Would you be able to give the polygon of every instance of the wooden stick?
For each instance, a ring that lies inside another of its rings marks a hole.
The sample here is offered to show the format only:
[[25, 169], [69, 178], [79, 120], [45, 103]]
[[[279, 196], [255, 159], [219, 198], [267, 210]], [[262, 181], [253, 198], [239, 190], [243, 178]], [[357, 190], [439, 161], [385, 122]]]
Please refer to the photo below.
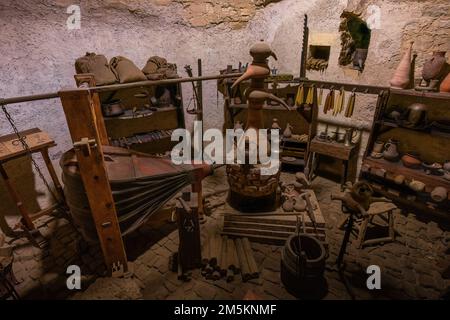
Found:
[[245, 282], [251, 279], [250, 275], [248, 262], [244, 251], [242, 240], [238, 237], [235, 241], [236, 248], [239, 259], [241, 270], [242, 280]]
[[228, 267], [227, 250], [228, 250], [227, 247], [228, 238], [227, 236], [223, 236], [221, 239], [221, 251], [219, 268], [219, 272], [220, 272], [222, 276], [226, 276]]
[[252, 278], [253, 279], [255, 279], [259, 277], [259, 270], [253, 255], [253, 251], [251, 247], [250, 240], [249, 242], [248, 238], [243, 238], [242, 241], [244, 249], [247, 259], [249, 266], [249, 271]]
[[202, 248], [202, 264], [204, 268], [209, 262], [210, 256], [210, 243], [209, 238], [208, 236], [204, 237], [206, 238], [204, 244]]
[[229, 238], [228, 237], [227, 244], [227, 269], [228, 269], [232, 270], [235, 274], [237, 273], [236, 271], [238, 267], [237, 257], [236, 248], [233, 240]]

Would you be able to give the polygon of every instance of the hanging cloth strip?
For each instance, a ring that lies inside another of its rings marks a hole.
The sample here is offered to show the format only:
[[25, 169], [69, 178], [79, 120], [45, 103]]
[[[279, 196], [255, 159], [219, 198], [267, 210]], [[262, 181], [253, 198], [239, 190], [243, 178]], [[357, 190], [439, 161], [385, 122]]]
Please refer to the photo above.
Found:
[[349, 118], [352, 117], [354, 111], [355, 99], [356, 97], [355, 90], [353, 90], [350, 97], [348, 101], [347, 107], [345, 113], [345, 117]]

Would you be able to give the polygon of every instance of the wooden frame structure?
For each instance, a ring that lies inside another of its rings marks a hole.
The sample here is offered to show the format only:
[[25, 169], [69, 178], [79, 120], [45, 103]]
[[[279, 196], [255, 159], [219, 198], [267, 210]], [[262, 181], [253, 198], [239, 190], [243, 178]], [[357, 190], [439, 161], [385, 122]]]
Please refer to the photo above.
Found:
[[215, 80], [227, 78], [240, 77], [239, 72], [234, 74], [203, 76], [198, 77], [143, 81], [130, 83], [91, 87], [93, 77], [78, 78], [79, 88], [64, 89], [56, 92], [25, 96], [0, 99], [0, 105], [4, 105], [41, 100], [60, 98], [66, 118], [69, 130], [76, 154], [84, 187], [86, 191], [107, 269], [110, 274], [119, 276], [128, 270], [127, 258], [119, 225], [115, 206], [103, 158], [102, 145], [109, 144], [100, 104], [98, 93], [103, 92], [151, 85], [166, 84], [174, 84], [186, 82]]

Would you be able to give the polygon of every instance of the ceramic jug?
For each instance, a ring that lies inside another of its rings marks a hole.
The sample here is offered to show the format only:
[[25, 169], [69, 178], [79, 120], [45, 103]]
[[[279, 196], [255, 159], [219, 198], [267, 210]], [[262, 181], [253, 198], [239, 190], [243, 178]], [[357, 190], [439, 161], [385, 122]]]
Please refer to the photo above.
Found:
[[394, 140], [395, 139], [390, 139], [384, 146], [383, 157], [387, 160], [391, 161], [395, 161], [397, 160], [399, 155], [398, 148], [398, 141]]
[[364, 67], [365, 62], [367, 58], [368, 53], [368, 49], [364, 49], [358, 48], [355, 51], [355, 53], [353, 59], [353, 67], [360, 70], [361, 71]]
[[392, 78], [390, 82], [391, 87], [395, 88], [404, 89], [408, 87], [410, 83], [411, 66], [411, 62], [412, 50], [413, 42], [410, 42], [409, 47], [403, 56], [397, 68], [394, 73]]
[[432, 56], [429, 60], [424, 63], [422, 71], [422, 76], [424, 80], [428, 81], [442, 77], [442, 72], [444, 71], [445, 63], [446, 65], [445, 51], [434, 51]]
[[281, 128], [278, 123], [278, 119], [277, 118], [273, 118], [273, 122], [271, 128], [272, 129], [282, 130], [281, 129]]

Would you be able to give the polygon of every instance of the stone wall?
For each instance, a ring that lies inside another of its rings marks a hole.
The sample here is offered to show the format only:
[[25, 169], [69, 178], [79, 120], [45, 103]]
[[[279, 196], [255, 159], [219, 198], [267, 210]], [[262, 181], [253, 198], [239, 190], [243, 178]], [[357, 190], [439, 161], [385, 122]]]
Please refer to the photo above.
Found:
[[[418, 70], [434, 49], [449, 50], [450, 40], [449, 4], [447, 0], [412, 1], [400, 0], [361, 0], [357, 1], [335, 0], [284, 0], [280, 1], [260, 0], [247, 1], [241, 0], [150, 0], [128, 1], [123, 0], [77, 1], [81, 8], [81, 30], [67, 30], [67, 6], [74, 4], [74, 0], [16, 0], [3, 0], [0, 4], [0, 96], [7, 97], [56, 91], [63, 87], [73, 87], [74, 60], [88, 51], [105, 54], [109, 58], [118, 55], [127, 56], [139, 66], [143, 66], [148, 57], [154, 55], [166, 56], [169, 61], [177, 63], [181, 74], [185, 64], [195, 65], [197, 58], [202, 58], [205, 74], [215, 74], [228, 64], [249, 61], [248, 48], [256, 41], [263, 38], [271, 44], [279, 59], [269, 62], [281, 72], [289, 72], [298, 75], [303, 16], [308, 13], [311, 39], [329, 39], [331, 50], [329, 66], [325, 73], [307, 72], [309, 78], [379, 85], [386, 85], [401, 56], [402, 51], [410, 40], [414, 39]], [[340, 45], [338, 29], [342, 10], [359, 12], [364, 20], [370, 19], [373, 13], [371, 4], [380, 12], [379, 28], [373, 30], [366, 66], [362, 74], [338, 66]], [[59, 145], [51, 151], [52, 159], [57, 162], [62, 152], [71, 146], [70, 139], [61, 106], [57, 99], [8, 106], [20, 129], [38, 127], [49, 132]], [[206, 127], [222, 127], [222, 97], [217, 98], [215, 81], [204, 82], [205, 113]], [[358, 96], [353, 124], [370, 125], [375, 105], [375, 98]], [[47, 197], [38, 180], [28, 179], [36, 186], [38, 203], [46, 202]], [[0, 115], [0, 134], [12, 132], [4, 117]], [[191, 97], [190, 83], [183, 86], [185, 102]], [[0, 212], [13, 213], [8, 199]], [[26, 171], [16, 169], [13, 177], [20, 178]], [[188, 127], [192, 122], [192, 116], [187, 116]]]

